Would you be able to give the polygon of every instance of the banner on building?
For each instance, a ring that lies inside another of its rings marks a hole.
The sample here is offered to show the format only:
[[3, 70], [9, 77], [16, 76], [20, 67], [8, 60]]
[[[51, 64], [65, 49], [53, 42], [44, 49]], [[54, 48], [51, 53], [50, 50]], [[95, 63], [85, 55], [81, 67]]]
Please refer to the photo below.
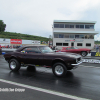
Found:
[[10, 39], [10, 43], [13, 44], [22, 44], [22, 40], [20, 39]]

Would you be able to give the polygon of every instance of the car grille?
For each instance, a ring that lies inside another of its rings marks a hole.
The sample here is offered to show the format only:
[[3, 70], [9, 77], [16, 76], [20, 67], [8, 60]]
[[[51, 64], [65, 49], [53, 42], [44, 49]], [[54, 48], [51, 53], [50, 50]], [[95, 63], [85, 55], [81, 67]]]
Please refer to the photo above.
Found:
[[78, 62], [81, 61], [81, 57], [77, 59]]

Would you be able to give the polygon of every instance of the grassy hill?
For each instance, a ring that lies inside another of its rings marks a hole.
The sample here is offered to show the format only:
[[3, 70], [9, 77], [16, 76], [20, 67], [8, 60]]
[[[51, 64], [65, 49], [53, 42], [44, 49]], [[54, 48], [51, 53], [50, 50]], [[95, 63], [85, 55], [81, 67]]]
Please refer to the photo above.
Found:
[[34, 40], [45, 41], [45, 42], [49, 41], [49, 38], [38, 36], [31, 35], [18, 33], [8, 32], [0, 32], [0, 38], [14, 39], [21, 39], [30, 40]]

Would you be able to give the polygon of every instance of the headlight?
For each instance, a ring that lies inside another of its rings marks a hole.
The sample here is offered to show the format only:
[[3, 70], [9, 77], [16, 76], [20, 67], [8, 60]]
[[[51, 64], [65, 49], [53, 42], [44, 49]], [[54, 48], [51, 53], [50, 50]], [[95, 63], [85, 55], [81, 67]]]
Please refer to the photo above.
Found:
[[82, 59], [82, 57], [80, 57], [76, 59], [76, 63], [80, 62]]

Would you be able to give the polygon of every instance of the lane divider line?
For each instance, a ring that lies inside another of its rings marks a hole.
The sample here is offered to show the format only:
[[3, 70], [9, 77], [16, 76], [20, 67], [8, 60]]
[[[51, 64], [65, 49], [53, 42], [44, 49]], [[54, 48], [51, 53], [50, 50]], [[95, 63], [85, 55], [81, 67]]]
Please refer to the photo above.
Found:
[[90, 100], [92, 99], [88, 99], [75, 96], [62, 93], [49, 90], [36, 87], [23, 84], [10, 81], [2, 79], [0, 79], [0, 82], [2, 82], [14, 85], [19, 86], [30, 89], [42, 92], [54, 95], [58, 96], [72, 99], [77, 100]]
[[100, 68], [100, 67], [88, 66], [82, 65], [78, 65], [81, 67], [85, 67], [89, 68], [87, 67], [92, 68]]

